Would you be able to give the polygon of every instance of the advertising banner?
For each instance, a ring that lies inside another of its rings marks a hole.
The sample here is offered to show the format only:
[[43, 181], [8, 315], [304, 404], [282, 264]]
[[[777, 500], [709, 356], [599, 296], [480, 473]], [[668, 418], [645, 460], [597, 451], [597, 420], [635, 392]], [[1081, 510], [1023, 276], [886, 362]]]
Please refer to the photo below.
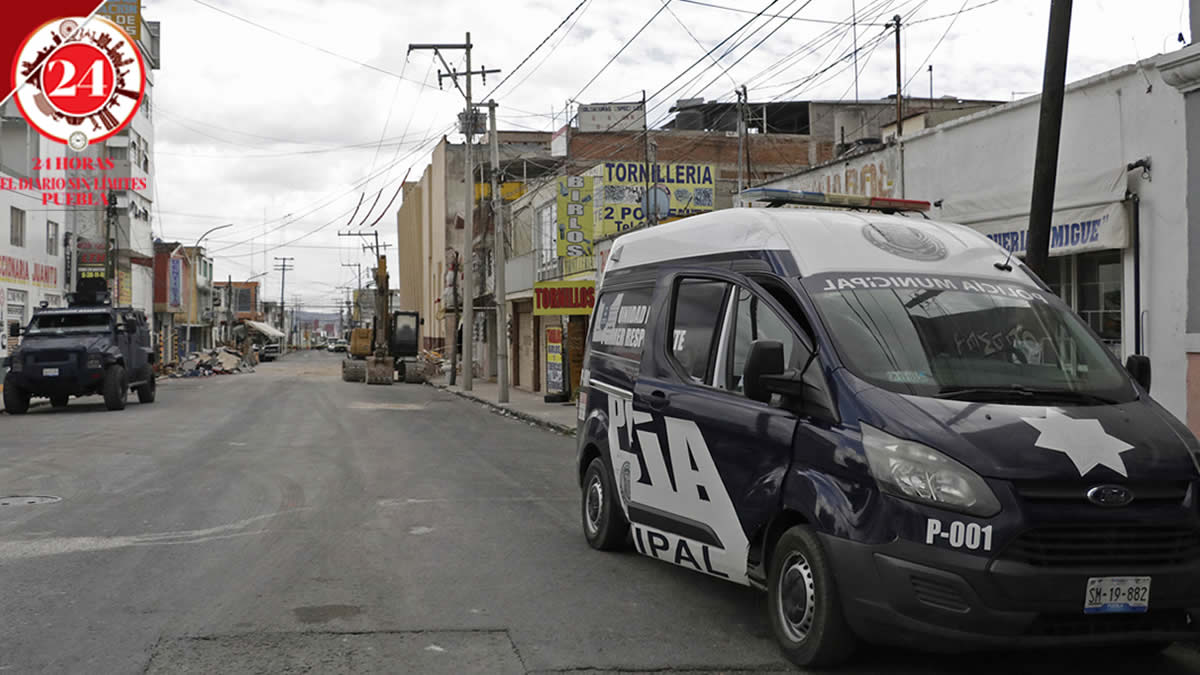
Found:
[[660, 221], [714, 210], [715, 173], [711, 164], [661, 163], [654, 165], [652, 175], [648, 176], [644, 162], [609, 162], [604, 164], [602, 177], [603, 191], [599, 229], [596, 233], [597, 237], [607, 236], [644, 226], [646, 222], [646, 210], [644, 206], [647, 184], [650, 188], [650, 204]]
[[77, 267], [79, 280], [92, 279], [106, 280], [106, 256], [103, 242], [94, 242], [80, 237], [77, 241]]
[[563, 339], [563, 332], [561, 327], [547, 327], [546, 332], [546, 370], [547, 394], [564, 392]]
[[172, 310], [180, 310], [182, 303], [182, 291], [183, 273], [182, 268], [183, 260], [180, 258], [172, 258], [169, 260], [168, 273], [168, 307]]
[[556, 281], [552, 282], [538, 282], [534, 284], [534, 316], [567, 315], [582, 315], [586, 316], [590, 314], [595, 300], [595, 281]]
[[557, 249], [557, 256], [576, 258], [592, 255], [592, 244], [594, 237], [593, 178], [584, 176], [567, 176], [558, 179], [558, 193], [556, 201]]

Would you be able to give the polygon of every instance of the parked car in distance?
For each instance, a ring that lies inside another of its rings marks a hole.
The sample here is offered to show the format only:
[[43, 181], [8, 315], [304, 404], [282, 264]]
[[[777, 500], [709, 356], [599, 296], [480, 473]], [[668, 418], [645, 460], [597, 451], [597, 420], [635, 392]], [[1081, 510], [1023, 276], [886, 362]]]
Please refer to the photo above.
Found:
[[269, 342], [265, 344], [258, 350], [260, 362], [268, 362], [274, 360], [280, 356], [280, 346], [279, 342]]
[[348, 341], [344, 339], [340, 339], [335, 342], [330, 343], [330, 351], [339, 352], [348, 352]]

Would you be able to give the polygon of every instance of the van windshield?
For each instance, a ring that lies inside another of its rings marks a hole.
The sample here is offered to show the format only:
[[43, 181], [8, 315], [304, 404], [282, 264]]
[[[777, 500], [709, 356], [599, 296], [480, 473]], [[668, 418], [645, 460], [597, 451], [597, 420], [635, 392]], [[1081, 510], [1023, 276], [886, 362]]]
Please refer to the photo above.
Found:
[[1037, 397], [1091, 403], [1122, 402], [1136, 398], [1130, 380], [1079, 319], [1056, 297], [1037, 288], [964, 277], [897, 274], [836, 274], [817, 275], [804, 280], [845, 364], [856, 375], [886, 389], [903, 393], [966, 400], [1019, 402]]
[[106, 333], [111, 330], [111, 315], [107, 312], [95, 312], [93, 313], [47, 314], [40, 314], [34, 317], [29, 328], [28, 334]]

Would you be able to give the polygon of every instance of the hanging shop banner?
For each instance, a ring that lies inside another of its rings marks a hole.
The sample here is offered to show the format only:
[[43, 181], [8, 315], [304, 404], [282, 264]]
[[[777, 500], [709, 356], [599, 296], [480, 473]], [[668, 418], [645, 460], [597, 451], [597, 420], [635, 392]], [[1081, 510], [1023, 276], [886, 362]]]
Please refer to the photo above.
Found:
[[602, 173], [603, 193], [598, 237], [612, 235], [646, 225], [645, 195], [648, 184], [650, 188], [650, 203], [660, 222], [696, 213], [713, 211], [716, 174], [711, 164], [658, 163], [654, 165], [652, 175], [647, 175], [646, 164], [639, 162], [610, 162], [604, 164]]
[[564, 392], [563, 339], [563, 332], [561, 327], [548, 327], [545, 332], [546, 338], [546, 384], [547, 394], [559, 393]]
[[[1090, 251], [1126, 248], [1129, 244], [1129, 217], [1127, 209], [1120, 201], [1093, 206], [1055, 210], [1052, 217], [1049, 256], [1069, 255]], [[1017, 255], [1024, 256], [1027, 246], [1029, 215], [1023, 215], [1018, 217], [974, 223], [970, 226]]]
[[567, 281], [535, 282], [534, 287], [534, 316], [569, 315], [590, 315], [595, 302], [595, 281]]
[[174, 257], [169, 260], [168, 275], [168, 308], [173, 311], [177, 311], [181, 308], [182, 304], [183, 270], [182, 272], [183, 258]]
[[557, 256], [573, 258], [591, 256], [594, 236], [593, 178], [586, 176], [567, 176], [559, 178], [556, 205], [557, 243]]

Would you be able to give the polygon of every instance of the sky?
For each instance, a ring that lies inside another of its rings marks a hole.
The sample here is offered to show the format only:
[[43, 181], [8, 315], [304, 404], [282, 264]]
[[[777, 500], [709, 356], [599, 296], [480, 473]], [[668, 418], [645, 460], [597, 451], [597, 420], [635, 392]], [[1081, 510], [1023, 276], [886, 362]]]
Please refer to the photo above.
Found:
[[[408, 43], [462, 43], [471, 30], [473, 67], [503, 70], [474, 85], [474, 99], [496, 98], [500, 129], [552, 130], [562, 125], [569, 100], [584, 103], [635, 100], [647, 89], [650, 124], [664, 120], [676, 98], [732, 99], [735, 85], [747, 85], [751, 101], [824, 99], [855, 100], [854, 32], [843, 23], [857, 16], [857, 94], [862, 99], [879, 99], [895, 91], [895, 45], [883, 24], [898, 12], [902, 17], [901, 68], [911, 96], [929, 95], [928, 63], [933, 65], [933, 94], [1009, 101], [1040, 91], [1049, 9], [1047, 0], [670, 0], [664, 11], [659, 0], [227, 0], [143, 0], [143, 17], [162, 22], [161, 68], [153, 73], [155, 134], [154, 236], [191, 244], [210, 227], [233, 224], [205, 238], [219, 279], [243, 280], [272, 268], [276, 256], [295, 257], [287, 277], [287, 301], [297, 298], [309, 309], [331, 309], [356, 282], [356, 270], [342, 264], [372, 263], [359, 238], [338, 237], [338, 231], [376, 228], [382, 241], [395, 246], [399, 197], [384, 211], [408, 170], [418, 180], [438, 139], [463, 140], [452, 128], [464, 99], [448, 80], [438, 88], [436, 57], [430, 51], [407, 52]], [[1067, 82], [1179, 48], [1178, 34], [1189, 40], [1187, 0], [1081, 0], [1074, 3]], [[280, 274], [272, 270], [264, 279], [267, 298], [279, 296]], [[462, 52], [444, 52], [452, 67], [463, 70]], [[645, 25], [644, 30], [601, 72], [602, 67]], [[349, 218], [362, 198], [353, 226]]]

